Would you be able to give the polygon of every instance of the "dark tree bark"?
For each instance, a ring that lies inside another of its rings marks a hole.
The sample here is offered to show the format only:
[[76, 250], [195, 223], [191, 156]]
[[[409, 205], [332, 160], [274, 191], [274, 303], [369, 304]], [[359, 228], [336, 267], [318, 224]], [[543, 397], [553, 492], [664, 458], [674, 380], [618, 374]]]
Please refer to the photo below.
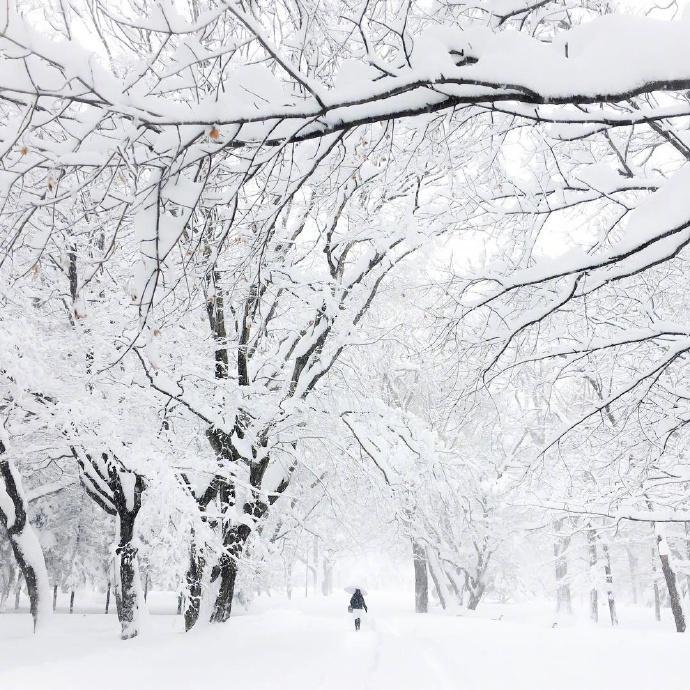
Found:
[[415, 613], [428, 613], [428, 582], [426, 552], [423, 546], [417, 541], [412, 539], [412, 548], [415, 582]]
[[108, 581], [107, 586], [106, 598], [104, 614], [105, 612], [106, 616], [109, 612], [109, 610], [111, 595], [111, 583], [112, 582]]
[[118, 543], [115, 551], [116, 557], [114, 578], [116, 607], [122, 630], [121, 636], [123, 640], [134, 638], [138, 633], [138, 612], [144, 603], [139, 601], [141, 587], [136, 556], [137, 550], [135, 543], [135, 522], [141, 506], [145, 483], [142, 476], [124, 468], [115, 455], [102, 452], [100, 462], [95, 461], [89, 453], [80, 454], [74, 446], [70, 448], [79, 466], [81, 482], [88, 495], [108, 514], [116, 517], [116, 531]]
[[135, 637], [139, 631], [137, 618], [140, 606], [138, 599], [138, 574], [136, 558], [137, 549], [134, 545], [135, 537], [135, 521], [141, 506], [144, 484], [143, 477], [117, 468], [112, 464], [109, 469], [110, 486], [113, 492], [113, 503], [117, 511], [119, 530], [119, 542], [115, 552], [119, 559], [120, 608], [121, 638], [125, 640]]
[[658, 549], [662, 569], [668, 590], [671, 607], [677, 632], [685, 632], [686, 625], [677, 587], [675, 573], [672, 568], [669, 558], [669, 551], [667, 543], [659, 534], [657, 537]]
[[0, 520], [5, 528], [17, 563], [26, 583], [34, 625], [34, 632], [38, 629], [40, 622], [53, 613], [50, 606], [50, 589], [47, 572], [41, 546], [27, 516], [26, 503], [22, 489], [20, 476], [9, 459], [5, 457], [6, 447], [0, 440], [0, 494], [3, 498], [0, 505], [12, 507], [9, 514], [0, 508]]
[[[198, 543], [195, 532], [192, 528], [190, 536], [190, 559], [185, 578], [187, 588], [186, 604], [184, 613], [185, 625], [185, 630], [188, 631], [197, 623], [200, 612], [203, 589], [203, 580], [207, 565], [204, 546]], [[187, 477], [183, 474], [182, 479], [197, 503], [203, 521], [207, 522], [213, 530], [217, 527], [216, 521], [207, 521], [205, 514], [209, 504], [216, 498], [221, 502], [224, 507], [228, 507], [230, 502], [230, 488], [226, 480], [220, 477], [215, 477], [201, 496], [196, 495]], [[213, 449], [219, 457], [227, 450], [222, 446], [224, 439], [211, 431], [208, 431], [207, 436]]]
[[184, 614], [185, 624], [185, 630], [188, 631], [195, 625], [199, 618], [202, 589], [202, 579], [205, 566], [205, 560], [195, 539], [193, 531], [192, 533], [190, 548], [190, 561], [186, 575], [187, 591], [187, 603]]
[[115, 561], [113, 571], [113, 579], [114, 583], [113, 590], [114, 600], [115, 598], [116, 613], [119, 622], [121, 620], [122, 602], [119, 581], [118, 563]]
[[214, 567], [211, 580], [221, 579], [211, 618], [211, 622], [226, 622], [231, 614], [237, 574], [238, 570], [237, 565], [251, 531], [247, 525], [242, 524], [231, 528], [227, 531], [224, 540], [225, 553], [221, 556], [218, 564]]
[[[261, 443], [261, 447], [252, 449], [252, 458], [249, 462], [249, 482], [252, 494], [251, 499], [242, 505], [244, 520], [239, 524], [227, 523], [223, 525], [223, 543], [224, 551], [218, 562], [211, 570], [211, 583], [219, 580], [218, 591], [211, 616], [211, 622], [225, 622], [231, 614], [239, 561], [242, 556], [252, 531], [251, 525], [259, 523], [266, 515], [270, 507], [288, 487], [294, 464], [273, 492], [268, 495], [268, 499], [262, 496], [262, 483], [270, 458], [264, 451], [268, 441], [264, 438]], [[214, 430], [208, 434], [213, 446], [227, 461], [237, 463], [240, 456], [228, 437], [220, 431]], [[235, 497], [234, 487], [224, 480], [219, 489], [219, 497], [222, 505], [230, 506], [234, 505]], [[235, 432], [240, 438], [243, 433], [239, 426]]]
[[74, 605], [75, 593], [73, 589], [70, 594], [70, 598], [69, 613], [73, 615], [74, 609]]
[[57, 584], [55, 584], [53, 590], [53, 601], [52, 608], [54, 612], [56, 611], [58, 588]]

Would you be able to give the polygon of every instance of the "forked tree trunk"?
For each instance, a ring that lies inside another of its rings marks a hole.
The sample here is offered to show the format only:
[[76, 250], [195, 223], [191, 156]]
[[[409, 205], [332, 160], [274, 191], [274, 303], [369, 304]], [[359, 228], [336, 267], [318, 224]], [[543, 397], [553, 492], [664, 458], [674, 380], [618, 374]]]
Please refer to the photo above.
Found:
[[124, 640], [134, 638], [139, 632], [139, 615], [143, 606], [139, 600], [141, 587], [136, 557], [137, 551], [135, 544], [135, 521], [141, 506], [144, 483], [142, 476], [111, 467], [109, 473], [113, 495], [113, 502], [116, 509], [119, 541], [116, 548], [118, 585], [120, 597], [119, 614], [122, 632], [120, 637]]
[[28, 519], [26, 508], [27, 504], [23, 493], [20, 476], [10, 459], [2, 458], [6, 451], [5, 445], [0, 440], [0, 518], [6, 530], [16, 560], [26, 583], [34, 625], [34, 632], [38, 629], [41, 623], [52, 615], [50, 600], [50, 587], [43, 553], [37, 537]]
[[[249, 482], [252, 489], [252, 499], [242, 507], [247, 523], [223, 525], [223, 540], [224, 552], [219, 561], [211, 570], [211, 582], [218, 582], [218, 589], [210, 622], [224, 622], [230, 617], [238, 569], [238, 563], [252, 530], [249, 524], [255, 524], [264, 517], [269, 507], [289, 485], [289, 475], [283, 479], [267, 501], [262, 498], [262, 481], [270, 459], [266, 453], [267, 439], [263, 438], [247, 458], [242, 458], [234, 443], [233, 438], [244, 438], [246, 420], [238, 416], [232, 434], [212, 426], [207, 431], [207, 437], [222, 465], [235, 465], [245, 460], [249, 461], [250, 471]], [[229, 362], [228, 343], [224, 317], [224, 300], [218, 271], [214, 270], [207, 275], [207, 314], [215, 345], [214, 358], [214, 379], [222, 381], [229, 377]], [[250, 306], [258, 293], [257, 284], [252, 287], [253, 293], [246, 302], [237, 355], [237, 373], [239, 386], [249, 386], [248, 355], [250, 329], [248, 325]], [[235, 499], [234, 482], [218, 476], [217, 486], [206, 492], [209, 497], [219, 496], [222, 505], [233, 506]]]
[[415, 609], [416, 613], [428, 613], [428, 582], [426, 552], [424, 548], [420, 543], [413, 539], [412, 544], [413, 561], [415, 581]]
[[661, 535], [657, 535], [658, 551], [662, 569], [668, 590], [671, 607], [677, 632], [685, 632], [686, 625], [677, 587], [675, 573], [672, 568], [669, 558], [669, 549], [666, 541]]
[[[211, 571], [211, 582], [218, 582], [218, 587], [210, 622], [219, 623], [227, 621], [231, 615], [239, 564], [252, 531], [251, 525], [256, 525], [265, 517], [270, 507], [285, 490], [289, 484], [290, 472], [283, 479], [267, 499], [261, 497], [261, 488], [263, 479], [270, 457], [258, 449], [253, 449], [249, 481], [252, 488], [252, 500], [243, 504], [242, 509], [245, 521], [239, 524], [226, 524], [224, 528], [223, 545], [224, 551], [218, 562]], [[231, 506], [235, 499], [234, 485], [228, 485], [225, 496], [221, 490], [221, 501]], [[212, 446], [222, 453], [227, 453], [229, 449], [232, 456], [238, 455], [230, 447], [226, 440], [216, 444], [212, 439]], [[211, 439], [218, 436], [217, 432], [208, 436]], [[263, 454], [260, 460], [255, 459]]]
[[430, 574], [441, 605], [444, 610], [448, 607], [449, 601], [448, 591], [443, 580], [444, 574], [445, 574], [441, 569], [435, 554], [433, 553], [431, 549], [427, 549], [426, 554], [429, 574]]
[[214, 567], [211, 580], [219, 579], [219, 587], [210, 621], [218, 623], [227, 621], [231, 614], [238, 568], [238, 561], [243, 551], [251, 530], [248, 525], [241, 524], [228, 529], [224, 539], [225, 552], [221, 557], [218, 564]]
[[80, 468], [80, 478], [83, 486], [89, 496], [108, 514], [115, 517], [116, 537], [116, 545], [112, 579], [118, 616], [122, 628], [121, 636], [123, 640], [134, 638], [139, 633], [139, 614], [143, 608], [141, 597], [141, 587], [135, 542], [135, 527], [136, 519], [141, 507], [145, 483], [143, 476], [124, 468], [115, 455], [103, 452], [100, 460], [96, 461], [89, 453], [80, 453], [74, 446], [70, 448]]
[[467, 579], [463, 571], [457, 566], [449, 566], [443, 568], [443, 572], [450, 588], [454, 594], [457, 602], [459, 606], [464, 606], [465, 592], [468, 588]]
[[475, 610], [480, 602], [486, 587], [485, 583], [481, 579], [476, 582], [469, 582], [469, 596], [467, 606], [468, 610]]

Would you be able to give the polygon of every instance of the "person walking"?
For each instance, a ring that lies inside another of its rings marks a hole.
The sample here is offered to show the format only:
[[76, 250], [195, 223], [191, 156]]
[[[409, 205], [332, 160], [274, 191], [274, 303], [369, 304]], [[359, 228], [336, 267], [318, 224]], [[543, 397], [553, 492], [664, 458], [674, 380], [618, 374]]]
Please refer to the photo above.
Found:
[[356, 588], [350, 599], [349, 609], [353, 615], [355, 624], [355, 630], [359, 632], [361, 624], [361, 619], [363, 618], [364, 612], [369, 612], [362, 592], [359, 588]]

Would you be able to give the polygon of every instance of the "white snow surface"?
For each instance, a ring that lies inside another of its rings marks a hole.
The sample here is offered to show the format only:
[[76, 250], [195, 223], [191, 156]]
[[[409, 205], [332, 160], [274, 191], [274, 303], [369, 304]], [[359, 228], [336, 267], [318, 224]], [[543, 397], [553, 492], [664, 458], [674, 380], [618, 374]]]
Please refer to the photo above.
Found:
[[[238, 613], [225, 625], [206, 626], [185, 635], [179, 615], [153, 615], [143, 636], [126, 642], [119, 641], [116, 617], [99, 614], [58, 615], [55, 626], [34, 638], [28, 614], [0, 614], [0, 687], [4, 690], [113, 690], [126, 687], [130, 690], [199, 690], [212, 687], [247, 688], [254, 690], [450, 690], [650, 690], [686, 690], [690, 685], [690, 669], [685, 661], [687, 637], [674, 633], [668, 616], [657, 625], [650, 609], [621, 609], [622, 626], [614, 631], [605, 624], [563, 622], [554, 628], [550, 608], [487, 605], [475, 615], [413, 614], [410, 593], [384, 594], [374, 591], [369, 596], [370, 613], [361, 632], [355, 633], [344, 594], [289, 601], [276, 597], [258, 599], [249, 613]], [[151, 594], [149, 601], [151, 608], [173, 612], [174, 595]]]

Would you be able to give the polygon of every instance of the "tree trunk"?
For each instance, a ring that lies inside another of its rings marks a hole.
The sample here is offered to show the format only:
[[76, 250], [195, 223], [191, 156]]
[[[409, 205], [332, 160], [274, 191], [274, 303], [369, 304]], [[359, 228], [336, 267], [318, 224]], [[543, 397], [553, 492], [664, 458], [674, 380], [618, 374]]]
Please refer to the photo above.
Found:
[[467, 586], [467, 582], [463, 572], [457, 565], [452, 567], [443, 567], [442, 569], [446, 579], [457, 600], [459, 606], [464, 606], [464, 597]]
[[654, 600], [655, 620], [660, 623], [661, 620], [661, 603], [659, 587], [658, 583], [655, 579], [653, 587], [654, 595]]
[[114, 559], [112, 564], [113, 586], [113, 592], [115, 600], [116, 612], [119, 621], [121, 618], [121, 605], [122, 603], [120, 585], [120, 579], [117, 559]]
[[477, 607], [483, 595], [484, 588], [482, 586], [481, 591], [471, 593], [467, 606], [468, 610], [476, 610]]
[[412, 542], [413, 560], [415, 580], [415, 609], [416, 613], [428, 613], [428, 582], [426, 553], [424, 547], [418, 542], [413, 539]]
[[305, 567], [305, 590], [304, 594], [306, 599], [308, 596], [309, 570], [309, 549], [307, 548], [304, 561]]
[[218, 565], [214, 567], [211, 580], [219, 579], [220, 583], [211, 618], [211, 622], [224, 622], [228, 620], [231, 614], [235, 586], [238, 568], [238, 560], [242, 553], [247, 540], [251, 532], [250, 526], [243, 524], [229, 528], [224, 539], [225, 552], [221, 557]]
[[325, 552], [323, 561], [322, 592], [324, 596], [328, 596], [332, 593], [333, 565], [332, 557], [328, 548]]
[[[690, 562], [690, 522], [685, 522], [685, 556], [688, 562]], [[690, 572], [685, 575], [685, 586], [686, 590], [685, 595], [690, 602]]]
[[572, 608], [570, 587], [568, 581], [568, 571], [567, 552], [570, 542], [570, 537], [560, 534], [564, 524], [564, 519], [560, 518], [554, 521], [554, 529], [555, 535], [554, 548], [556, 586], [557, 612], [562, 613], [572, 614]]
[[292, 576], [293, 564], [291, 560], [290, 562], [285, 564], [285, 578], [286, 596], [290, 601], [292, 597]]
[[[89, 453], [81, 453], [74, 447], [70, 448], [80, 468], [80, 476], [82, 484], [88, 495], [108, 514], [115, 517], [116, 535], [116, 543], [113, 579], [115, 598], [118, 616], [122, 628], [121, 636], [123, 640], [134, 638], [139, 633], [139, 614], [143, 608], [141, 597], [141, 586], [135, 541], [135, 523], [142, 504], [142, 496], [145, 489], [144, 477], [124, 468], [115, 455], [103, 452], [101, 456], [102, 461], [96, 462]], [[102, 487], [107, 486], [107, 491]]]
[[613, 578], [611, 565], [610, 552], [606, 543], [602, 543], [602, 548], [604, 556], [604, 566], [607, 590], [607, 599], [612, 627], [618, 625], [618, 621], [616, 609], [615, 596], [613, 585]]
[[447, 589], [441, 579], [444, 575], [443, 571], [439, 572], [440, 567], [434, 553], [429, 549], [427, 549], [426, 554], [429, 574], [430, 574], [441, 605], [444, 610], [448, 607], [449, 600]]
[[[260, 461], [253, 461], [250, 466], [250, 484], [252, 488], [252, 500], [245, 503], [242, 508], [246, 522], [234, 525], [229, 524], [224, 527], [224, 552], [211, 574], [211, 582], [219, 581], [219, 587], [210, 621], [217, 623], [227, 621], [231, 614], [236, 581], [240, 560], [252, 531], [250, 524], [255, 524], [265, 517], [269, 508], [289, 484], [289, 475], [285, 477], [267, 500], [261, 498], [261, 485], [269, 460], [268, 455], [264, 455]], [[228, 486], [226, 496], [221, 495], [221, 500], [231, 505], [235, 498], [235, 486]], [[308, 558], [304, 560], [307, 568], [305, 576], [305, 584], [308, 580]], [[258, 449], [252, 451], [252, 458], [259, 455]], [[218, 446], [222, 450], [223, 443]]]
[[144, 483], [142, 477], [133, 473], [111, 468], [109, 472], [113, 491], [114, 502], [117, 512], [119, 541], [116, 552], [118, 566], [117, 571], [119, 577], [120, 609], [121, 638], [124, 640], [134, 638], [139, 632], [139, 615], [141, 611], [139, 572], [136, 558], [137, 550], [135, 546], [135, 521], [141, 506]]
[[638, 604], [638, 583], [637, 560], [631, 549], [626, 548], [630, 573], [631, 591], [633, 604]]
[[53, 602], [52, 607], [54, 613], [56, 610], [58, 591], [58, 586], [59, 585], [55, 584], [53, 590]]
[[16, 560], [26, 583], [35, 632], [41, 623], [52, 615], [50, 603], [50, 587], [43, 553], [37, 537], [28, 519], [26, 509], [27, 504], [23, 492], [20, 476], [11, 460], [1, 458], [7, 450], [0, 440], [0, 519], [6, 530]]
[[73, 615], [74, 607], [74, 603], [75, 593], [73, 589], [70, 594], [70, 598], [69, 613]]
[[587, 538], [589, 554], [590, 575], [591, 579], [590, 600], [590, 619], [597, 624], [598, 620], [598, 600], [597, 577], [597, 558], [596, 537], [593, 529], [587, 529]]
[[477, 582], [470, 582], [469, 593], [469, 597], [467, 607], [470, 610], [475, 610], [480, 602], [485, 590], [485, 583], [481, 580]]
[[652, 572], [653, 582], [654, 602], [655, 620], [659, 623], [661, 620], [661, 600], [658, 579], [658, 572], [656, 562], [656, 549], [652, 546]]
[[234, 557], [224, 554], [218, 566], [218, 576], [220, 580], [219, 590], [214, 603], [214, 608], [211, 617], [211, 622], [219, 623], [227, 621], [231, 615], [237, 572], [237, 563]]
[[319, 555], [319, 551], [318, 536], [314, 534], [313, 539], [313, 586], [314, 594], [316, 594], [318, 586], [318, 573]]
[[136, 554], [137, 550], [133, 543], [133, 523], [125, 516], [119, 516], [121, 537], [117, 548], [120, 601], [120, 609], [121, 639], [126, 640], [134, 637], [139, 633], [138, 618], [140, 610], [138, 598]]
[[15, 569], [11, 563], [7, 562], [6, 564], [7, 570], [7, 579], [3, 583], [2, 591], [0, 589], [0, 611], [4, 607], [12, 589], [15, 578]]
[[187, 592], [187, 597], [184, 615], [185, 623], [185, 630], [188, 631], [195, 625], [198, 620], [200, 610], [202, 590], [202, 580], [205, 567], [205, 559], [203, 555], [202, 550], [197, 544], [194, 531], [192, 530], [191, 538], [189, 566], [186, 574]]
[[686, 628], [684, 616], [676, 583], [676, 577], [669, 560], [669, 551], [667, 543], [661, 535], [657, 535], [659, 557], [661, 562], [662, 569], [668, 590], [672, 612], [674, 617], [677, 632], [684, 632]]
[[105, 609], [104, 613], [107, 615], [109, 612], [109, 608], [111, 596], [111, 583], [109, 580], [107, 586], [106, 598]]

